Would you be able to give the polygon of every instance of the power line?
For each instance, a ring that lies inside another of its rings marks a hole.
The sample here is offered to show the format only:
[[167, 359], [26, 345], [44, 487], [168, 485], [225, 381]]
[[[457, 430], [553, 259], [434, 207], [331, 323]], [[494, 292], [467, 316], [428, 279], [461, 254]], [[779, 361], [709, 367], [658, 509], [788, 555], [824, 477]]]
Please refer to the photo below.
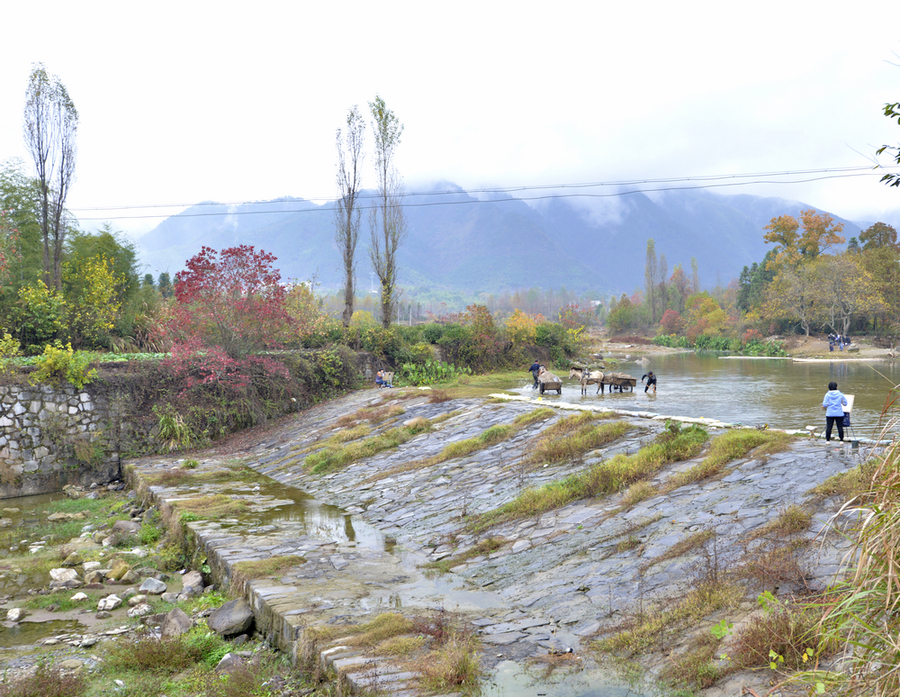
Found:
[[[805, 183], [830, 179], [866, 176], [883, 176], [884, 171], [900, 169], [895, 166], [879, 167], [877, 171], [869, 165], [852, 167], [781, 171], [740, 174], [708, 175], [650, 179], [637, 179], [603, 182], [548, 185], [529, 185], [441, 191], [418, 191], [404, 194], [403, 206], [407, 208], [449, 205], [467, 205], [568, 198], [611, 198], [643, 193], [716, 188], [765, 184], [783, 185]], [[282, 198], [269, 201], [237, 202], [205, 202], [190, 204], [159, 204], [80, 208], [69, 211], [120, 211], [162, 208], [193, 208], [207, 206], [272, 206], [279, 203], [289, 203], [292, 199]], [[301, 200], [311, 203], [322, 201], [322, 205], [309, 208], [284, 208], [269, 210], [251, 210], [179, 213], [177, 217], [196, 217], [238, 215], [257, 215], [269, 213], [310, 213], [324, 211], [324, 203], [332, 201], [333, 197], [320, 197]], [[111, 220], [132, 220], [171, 217], [168, 213], [122, 216], [86, 217], [78, 219], [86, 221]], [[430, 201], [418, 203], [409, 201], [417, 197], [441, 197], [469, 195], [467, 200]], [[471, 198], [471, 194], [508, 194], [510, 198]], [[540, 191], [555, 191], [545, 195], [513, 197], [512, 193], [526, 193]], [[378, 194], [360, 194], [359, 200], [378, 199]], [[585, 190], [616, 187], [616, 191], [590, 192]], [[805, 178], [786, 180], [777, 178], [805, 176]], [[621, 190], [629, 185], [642, 187], [629, 190]], [[654, 186], [665, 184], [686, 184], [681, 186]], [[360, 211], [376, 207], [363, 205]], [[570, 194], [566, 190], [578, 190]]]

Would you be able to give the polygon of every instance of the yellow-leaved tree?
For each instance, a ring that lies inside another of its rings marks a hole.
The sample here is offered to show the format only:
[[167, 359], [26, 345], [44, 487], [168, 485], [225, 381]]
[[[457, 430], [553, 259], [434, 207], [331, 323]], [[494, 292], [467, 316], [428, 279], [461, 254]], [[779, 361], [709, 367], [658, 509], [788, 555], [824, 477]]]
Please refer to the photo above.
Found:
[[97, 348], [106, 347], [109, 343], [110, 331], [115, 325], [122, 303], [117, 297], [116, 287], [124, 280], [115, 274], [111, 260], [103, 254], [86, 259], [77, 268], [69, 263], [64, 264], [63, 273], [64, 284], [77, 289], [77, 293], [68, 302], [66, 315], [72, 344], [77, 348]]
[[765, 228], [764, 240], [774, 245], [775, 256], [774, 263], [776, 267], [789, 266], [795, 268], [801, 264], [813, 260], [833, 246], [844, 243], [845, 239], [839, 234], [843, 229], [842, 223], [835, 223], [829, 215], [817, 212], [812, 208], [801, 212], [800, 221], [789, 215], [784, 215], [773, 218]]

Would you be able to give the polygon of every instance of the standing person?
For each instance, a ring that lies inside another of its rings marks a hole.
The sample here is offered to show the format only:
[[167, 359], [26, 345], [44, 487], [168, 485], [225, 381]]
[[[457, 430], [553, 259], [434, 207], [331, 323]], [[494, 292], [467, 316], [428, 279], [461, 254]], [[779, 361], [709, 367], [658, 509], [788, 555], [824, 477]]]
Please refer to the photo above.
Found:
[[835, 335], [832, 333], [828, 335], [829, 349], [830, 352], [833, 352], [835, 343]]
[[837, 383], [832, 381], [828, 386], [828, 391], [823, 398], [822, 408], [826, 410], [826, 441], [830, 441], [833, 427], [836, 423], [840, 441], [844, 440], [843, 429], [843, 421], [844, 417], [843, 406], [848, 405], [846, 397], [837, 389]]
[[533, 384], [532, 388], [537, 389], [539, 385], [538, 379], [538, 375], [540, 371], [541, 367], [537, 359], [535, 358], [532, 365], [529, 369], [533, 376]]
[[657, 388], [657, 379], [652, 370], [647, 373], [649, 374], [642, 375], [641, 381], [645, 384], [645, 392], [646, 394], [652, 385], [654, 395], [656, 394]]

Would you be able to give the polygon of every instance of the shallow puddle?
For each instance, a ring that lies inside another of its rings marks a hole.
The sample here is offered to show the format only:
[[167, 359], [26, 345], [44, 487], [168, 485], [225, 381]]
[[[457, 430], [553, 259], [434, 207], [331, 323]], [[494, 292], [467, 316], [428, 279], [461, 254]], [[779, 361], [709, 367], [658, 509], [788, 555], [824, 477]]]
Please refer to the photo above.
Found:
[[352, 543], [376, 551], [391, 551], [395, 543], [376, 528], [359, 520], [355, 520], [341, 508], [321, 502], [297, 488], [287, 486], [273, 480], [262, 479], [245, 484], [233, 483], [215, 487], [179, 487], [179, 493], [190, 494], [216, 493], [247, 501], [253, 510], [248, 515], [218, 520], [219, 525], [224, 529], [239, 528], [241, 533], [266, 535], [281, 525], [290, 524], [298, 528], [298, 532], [314, 538], [332, 540], [340, 544]]
[[585, 671], [576, 673], [560, 671], [548, 677], [544, 677], [536, 670], [527, 671], [523, 666], [512, 661], [504, 661], [496, 666], [491, 678], [482, 691], [484, 697], [641, 697], [641, 693], [637, 693], [624, 686], [609, 686], [610, 677], [599, 671]]
[[31, 645], [55, 635], [67, 633], [83, 633], [87, 627], [77, 620], [53, 620], [42, 622], [32, 622], [27, 619], [11, 627], [0, 626], [0, 648], [10, 648]]

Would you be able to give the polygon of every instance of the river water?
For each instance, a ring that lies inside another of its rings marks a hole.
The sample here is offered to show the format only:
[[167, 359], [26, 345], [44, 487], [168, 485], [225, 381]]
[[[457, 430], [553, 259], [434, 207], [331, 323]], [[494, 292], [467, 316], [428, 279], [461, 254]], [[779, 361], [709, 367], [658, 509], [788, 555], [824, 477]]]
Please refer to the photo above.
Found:
[[[797, 362], [787, 359], [749, 359], [711, 354], [678, 353], [648, 356], [648, 363], [623, 362], [614, 369], [638, 378], [635, 392], [595, 394], [596, 386], [588, 386], [588, 394], [582, 397], [578, 381], [558, 373], [563, 380], [563, 396], [557, 397], [555, 392], [545, 393], [542, 399], [601, 405], [616, 409], [646, 411], [672, 416], [705, 417], [751, 426], [765, 423], [777, 429], [803, 429], [809, 424], [824, 429], [825, 419], [821, 404], [829, 382], [836, 381], [841, 392], [856, 395], [851, 420], [854, 438], [868, 438], [878, 433], [886, 400], [892, 388], [900, 383], [900, 361], [862, 361], [864, 360]], [[651, 370], [658, 376], [658, 394], [645, 393], [639, 379]], [[534, 395], [529, 382], [514, 391]], [[892, 414], [900, 417], [899, 404]]]

